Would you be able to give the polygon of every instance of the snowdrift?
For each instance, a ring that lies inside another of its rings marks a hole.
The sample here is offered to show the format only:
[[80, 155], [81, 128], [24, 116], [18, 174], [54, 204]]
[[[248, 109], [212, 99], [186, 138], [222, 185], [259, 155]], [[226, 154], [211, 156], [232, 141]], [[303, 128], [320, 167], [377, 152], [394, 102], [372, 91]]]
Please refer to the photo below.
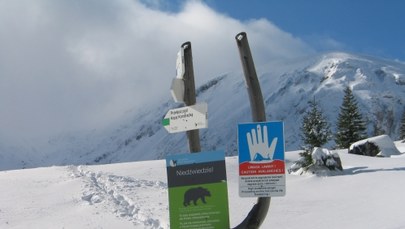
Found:
[[[105, 165], [52, 167], [0, 172], [0, 228], [8, 229], [45, 228], [121, 228], [147, 228], [164, 229], [169, 228], [169, 221], [167, 183], [165, 161], [158, 160]], [[285, 197], [272, 198], [268, 215], [261, 228], [337, 229], [348, 228], [364, 229], [377, 228], [405, 228], [405, 219], [403, 215], [403, 203], [405, 184], [405, 157], [400, 156], [387, 158], [366, 157], [347, 153], [347, 149], [338, 152], [344, 166], [343, 174], [329, 177], [287, 175], [287, 193]], [[237, 225], [246, 215], [256, 201], [256, 198], [239, 198], [238, 193], [238, 157], [226, 157], [226, 163], [231, 227]], [[297, 152], [286, 152], [287, 168], [299, 157]], [[398, 148], [405, 149], [405, 144], [396, 142]]]

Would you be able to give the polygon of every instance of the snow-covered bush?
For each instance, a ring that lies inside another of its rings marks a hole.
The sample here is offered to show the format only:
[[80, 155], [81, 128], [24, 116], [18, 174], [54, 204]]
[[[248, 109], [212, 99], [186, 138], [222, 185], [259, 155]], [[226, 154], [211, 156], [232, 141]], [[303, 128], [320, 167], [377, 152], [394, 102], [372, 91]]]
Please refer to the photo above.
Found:
[[339, 155], [328, 150], [328, 149], [317, 147], [315, 147], [311, 154], [312, 159], [312, 163], [308, 165], [306, 157], [302, 157], [292, 165], [288, 171], [290, 174], [301, 175], [306, 173], [310, 173], [320, 175], [331, 175], [342, 172], [343, 170], [342, 164]]

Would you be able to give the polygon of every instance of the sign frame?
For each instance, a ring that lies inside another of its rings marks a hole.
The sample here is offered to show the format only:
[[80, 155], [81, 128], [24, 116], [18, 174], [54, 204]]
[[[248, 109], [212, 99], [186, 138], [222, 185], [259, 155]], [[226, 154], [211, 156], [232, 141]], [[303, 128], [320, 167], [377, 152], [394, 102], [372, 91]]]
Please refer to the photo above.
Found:
[[218, 229], [230, 227], [229, 214], [228, 194], [227, 189], [225, 155], [224, 151], [215, 151], [213, 152], [202, 152], [195, 154], [182, 154], [170, 155], [166, 157], [166, 162], [168, 182], [169, 205], [170, 219], [170, 227], [182, 229], [197, 228], [213, 228]]
[[208, 128], [208, 114], [207, 116], [208, 108], [208, 104], [204, 102], [189, 106], [181, 107], [176, 109], [172, 109], [167, 112], [162, 121], [162, 124], [166, 130], [170, 133], [175, 133], [204, 128]]
[[238, 140], [239, 162], [239, 197], [267, 197], [284, 196], [286, 193], [285, 157], [284, 134], [284, 126], [283, 122], [256, 122], [248, 123], [238, 124]]

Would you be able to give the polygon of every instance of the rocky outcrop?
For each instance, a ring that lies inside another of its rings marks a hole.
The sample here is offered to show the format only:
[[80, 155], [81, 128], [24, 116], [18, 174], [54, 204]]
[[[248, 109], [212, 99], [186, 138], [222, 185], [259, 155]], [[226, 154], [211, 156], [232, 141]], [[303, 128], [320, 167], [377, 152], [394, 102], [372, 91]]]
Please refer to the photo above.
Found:
[[381, 135], [374, 137], [370, 138], [359, 141], [352, 144], [349, 149], [349, 153], [368, 156], [389, 157], [392, 155], [400, 155], [401, 153], [396, 147], [394, 143], [389, 136], [385, 135]]

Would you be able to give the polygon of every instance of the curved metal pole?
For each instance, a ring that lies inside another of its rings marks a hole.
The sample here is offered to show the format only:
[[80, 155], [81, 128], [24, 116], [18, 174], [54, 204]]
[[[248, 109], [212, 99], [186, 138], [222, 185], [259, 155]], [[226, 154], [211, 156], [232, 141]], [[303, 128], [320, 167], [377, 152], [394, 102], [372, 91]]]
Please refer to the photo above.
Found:
[[[242, 32], [237, 34], [235, 38], [239, 51], [240, 57], [242, 64], [245, 77], [245, 82], [247, 87], [251, 108], [253, 122], [262, 122], [266, 121], [266, 117], [262, 93], [256, 72], [253, 60], [248, 42], [246, 32]], [[257, 203], [253, 207], [247, 216], [235, 229], [255, 229], [260, 227], [264, 220], [268, 212], [270, 204], [271, 198], [269, 197], [259, 197]]]

